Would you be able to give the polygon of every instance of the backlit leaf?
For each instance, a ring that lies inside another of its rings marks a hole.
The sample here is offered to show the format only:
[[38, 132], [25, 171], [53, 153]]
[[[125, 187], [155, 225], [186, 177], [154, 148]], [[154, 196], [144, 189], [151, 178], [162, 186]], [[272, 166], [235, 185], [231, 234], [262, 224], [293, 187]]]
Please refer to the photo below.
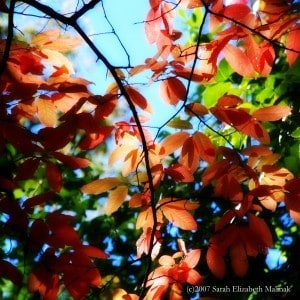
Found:
[[175, 119], [170, 121], [167, 123], [167, 127], [168, 126], [172, 128], [179, 129], [192, 129], [193, 127], [191, 123], [187, 120], [177, 119]]
[[161, 82], [160, 88], [160, 92], [162, 97], [168, 104], [175, 105], [180, 101], [178, 100], [184, 100], [186, 96], [186, 89], [184, 85], [179, 79], [175, 78], [169, 78]]
[[272, 106], [260, 108], [255, 111], [252, 115], [254, 118], [260, 121], [276, 121], [288, 116], [290, 114], [291, 110], [291, 108], [287, 106], [279, 105], [275, 105], [277, 106]]
[[92, 194], [96, 195], [104, 193], [112, 189], [121, 183], [123, 182], [118, 178], [116, 177], [107, 177], [109, 178], [98, 179], [91, 182], [83, 186], [81, 189], [82, 192], [88, 194]]
[[111, 215], [113, 213], [118, 210], [118, 209], [123, 203], [127, 195], [128, 191], [128, 190], [127, 186], [121, 185], [109, 193], [108, 199], [105, 206], [105, 211], [107, 215]]

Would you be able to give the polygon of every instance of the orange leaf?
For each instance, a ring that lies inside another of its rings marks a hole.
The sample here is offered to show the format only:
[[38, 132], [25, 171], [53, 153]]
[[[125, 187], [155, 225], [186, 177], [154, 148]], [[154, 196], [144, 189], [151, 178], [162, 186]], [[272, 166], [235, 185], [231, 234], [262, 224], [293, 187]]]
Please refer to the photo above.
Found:
[[189, 136], [189, 134], [185, 132], [181, 131], [183, 132], [178, 132], [170, 135], [165, 138], [162, 142], [161, 145], [164, 157], [165, 156], [166, 156], [172, 153], [173, 153], [182, 146], [184, 142]]
[[290, 114], [291, 110], [291, 108], [287, 106], [279, 105], [276, 105], [272, 106], [260, 108], [253, 113], [252, 116], [254, 118], [259, 121], [276, 121], [288, 116]]
[[116, 177], [106, 177], [108, 178], [98, 179], [87, 184], [82, 187], [81, 190], [83, 193], [96, 195], [104, 193], [112, 189], [121, 183], [123, 182], [118, 178]]
[[126, 90], [132, 102], [139, 107], [144, 110], [150, 113], [152, 113], [152, 110], [149, 104], [146, 99], [140, 92], [133, 88], [127, 85]]
[[59, 169], [55, 164], [51, 162], [47, 162], [46, 167], [46, 176], [50, 186], [55, 192], [59, 192], [63, 186], [63, 182], [62, 175]]
[[215, 150], [213, 145], [210, 139], [204, 134], [200, 132], [196, 132], [193, 136], [192, 139], [198, 154], [200, 158], [210, 163], [211, 163], [214, 161], [215, 157]]
[[175, 105], [180, 101], [178, 100], [184, 100], [186, 96], [186, 89], [184, 85], [179, 79], [175, 78], [169, 78], [161, 82], [160, 89], [161, 95], [162, 97], [168, 104]]
[[199, 103], [196, 102], [188, 104], [185, 108], [185, 113], [189, 115], [190, 116], [196, 116], [194, 115], [201, 117], [207, 114], [208, 114], [208, 109], [203, 105]]
[[165, 198], [159, 201], [160, 207], [160, 208], [166, 218], [172, 223], [176, 226], [184, 230], [196, 230], [197, 228], [197, 224], [194, 218], [193, 217], [187, 210], [194, 209], [200, 206], [196, 203], [191, 203], [186, 200], [182, 200], [176, 201], [176, 199], [167, 198]]
[[224, 95], [218, 99], [217, 106], [226, 107], [235, 107], [243, 102], [241, 98], [235, 95]]
[[40, 98], [37, 100], [37, 112], [40, 122], [47, 127], [54, 127], [55, 123], [56, 125], [57, 118], [56, 113], [56, 109], [53, 103], [50, 99], [46, 99]]
[[166, 169], [165, 170], [165, 174], [169, 175], [174, 181], [181, 182], [192, 182], [194, 181], [194, 177], [190, 169], [183, 165], [179, 164], [176, 164]]
[[128, 190], [127, 186], [121, 185], [114, 189], [116, 190], [111, 191], [108, 197], [108, 199], [106, 203], [105, 210], [106, 214], [109, 215], [118, 210], [118, 209], [122, 204], [127, 196]]

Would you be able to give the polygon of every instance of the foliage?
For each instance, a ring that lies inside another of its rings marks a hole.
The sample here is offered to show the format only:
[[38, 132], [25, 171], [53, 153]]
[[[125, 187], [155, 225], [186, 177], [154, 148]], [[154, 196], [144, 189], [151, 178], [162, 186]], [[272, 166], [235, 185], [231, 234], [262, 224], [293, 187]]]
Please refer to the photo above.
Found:
[[[280, 288], [292, 286], [289, 296], [299, 293], [299, 235], [297, 226], [300, 222], [299, 106], [299, 56], [300, 50], [299, 5], [297, 1], [257, 1], [185, 0], [175, 1], [149, 0], [149, 11], [145, 19], [145, 35], [149, 43], [156, 47], [157, 53], [139, 65], [114, 66], [83, 29], [79, 20], [93, 10], [104, 6], [101, 0], [76, 1], [71, 14], [63, 14], [53, 6], [34, 1], [2, 1], [0, 10], [7, 23], [7, 32], [1, 37], [0, 168], [0, 213], [1, 231], [0, 284], [3, 297], [17, 299], [125, 299], [186, 299], [200, 295], [233, 299], [233, 295], [219, 289], [223, 286], [268, 286], [274, 288], [270, 297], [280, 295]], [[93, 94], [89, 88], [92, 82], [76, 76], [70, 54], [83, 44], [87, 45], [107, 69], [110, 76], [104, 94]], [[25, 39], [18, 34], [14, 23], [19, 14], [29, 18], [33, 15], [29, 9], [35, 9], [36, 18], [55, 20], [59, 26], [51, 25]], [[146, 89], [151, 89], [151, 96], [174, 108], [175, 113], [158, 127], [148, 127], [149, 119], [156, 117]], [[270, 248], [276, 248], [286, 261], [273, 270], [266, 264], [265, 259]], [[263, 295], [247, 290], [234, 296], [262, 299]], [[69, 37], [60, 30], [63, 26], [74, 31]], [[146, 80], [148, 85], [132, 83]], [[185, 24], [181, 29], [179, 20]]]

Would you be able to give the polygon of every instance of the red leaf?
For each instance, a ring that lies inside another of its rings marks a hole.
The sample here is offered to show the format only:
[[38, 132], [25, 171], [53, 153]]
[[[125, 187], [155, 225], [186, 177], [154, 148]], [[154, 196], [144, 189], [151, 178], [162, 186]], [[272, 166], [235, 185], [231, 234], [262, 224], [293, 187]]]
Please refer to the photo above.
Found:
[[104, 259], [108, 258], [108, 255], [98, 248], [93, 246], [87, 245], [83, 245], [81, 246], [76, 248], [76, 251], [81, 251], [85, 253], [88, 257], [98, 258], [100, 259]]
[[287, 36], [286, 43], [286, 47], [292, 50], [286, 50], [287, 59], [290, 66], [294, 63], [299, 56], [300, 46], [300, 28], [298, 27], [295, 29], [290, 30]]
[[59, 281], [59, 276], [50, 272], [44, 268], [40, 268], [36, 269], [30, 273], [28, 280], [28, 288], [29, 292], [39, 292], [40, 294], [43, 298], [43, 300], [56, 300], [57, 298], [58, 293], [60, 284]]
[[287, 106], [279, 105], [275, 105], [273, 106], [265, 107], [257, 109], [252, 115], [256, 120], [263, 121], [276, 121], [288, 116], [290, 114], [291, 110], [291, 108]]
[[3, 277], [4, 277], [8, 279], [16, 285], [21, 285], [22, 281], [22, 275], [21, 273], [15, 266], [8, 262], [4, 260], [1, 260], [0, 263], [0, 278]]
[[49, 230], [47, 226], [43, 220], [41, 219], [36, 219], [32, 224], [30, 228], [29, 235], [29, 248], [36, 251], [40, 249], [46, 241], [49, 234]]
[[24, 201], [23, 206], [25, 210], [28, 210], [37, 205], [42, 205], [50, 200], [55, 197], [56, 194], [52, 191], [48, 192], [47, 192], [40, 194], [39, 195], [28, 198]]
[[206, 256], [207, 263], [210, 270], [213, 274], [213, 275], [219, 279], [223, 279], [224, 276], [226, 271], [226, 265], [223, 257], [216, 251], [215, 246], [210, 246], [208, 249]]
[[79, 157], [69, 156], [59, 152], [55, 152], [54, 151], [53, 156], [64, 164], [68, 166], [71, 170], [74, 170], [88, 167], [90, 165], [90, 161], [87, 159]]
[[20, 180], [25, 180], [33, 177], [33, 176], [39, 165], [40, 161], [40, 159], [32, 158], [26, 159], [23, 163], [18, 166], [17, 173], [15, 179], [15, 180], [19, 181]]
[[59, 169], [55, 164], [51, 162], [47, 162], [46, 167], [46, 175], [48, 182], [52, 189], [56, 192], [60, 192], [63, 186], [63, 182], [62, 175]]
[[175, 105], [180, 101], [178, 100], [184, 100], [186, 96], [186, 89], [184, 85], [179, 79], [175, 78], [169, 78], [161, 82], [160, 89], [161, 95], [162, 97], [168, 104]]
[[236, 241], [232, 246], [231, 244], [230, 251], [231, 265], [234, 272], [238, 277], [244, 277], [246, 274], [248, 270], [249, 265], [248, 264], [248, 260], [246, 252], [244, 247], [241, 241]]
[[168, 136], [163, 140], [161, 144], [163, 153], [166, 156], [170, 154], [175, 152], [178, 148], [182, 147], [182, 146], [184, 142], [189, 136], [189, 135], [187, 132], [181, 131]]

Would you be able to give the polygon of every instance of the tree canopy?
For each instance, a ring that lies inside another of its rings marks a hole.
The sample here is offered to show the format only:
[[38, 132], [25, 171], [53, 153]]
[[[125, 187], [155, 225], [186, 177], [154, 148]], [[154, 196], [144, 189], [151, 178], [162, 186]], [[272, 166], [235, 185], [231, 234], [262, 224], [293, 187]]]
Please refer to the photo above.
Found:
[[[299, 107], [300, 83], [300, 2], [290, 0], [254, 1], [246, 0], [158, 0], [140, 1], [148, 12], [134, 25], [142, 27], [145, 41], [130, 40], [133, 51], [127, 49], [128, 42], [119, 35], [107, 9], [108, 0], [34, 1], [0, 0], [0, 90], [0, 286], [3, 299], [128, 299], [276, 299], [300, 295], [299, 233], [300, 215], [300, 141]], [[97, 38], [110, 35], [114, 42], [98, 43]], [[111, 53], [126, 58], [119, 66], [112, 57]], [[79, 74], [97, 73], [91, 80]], [[115, 10], [119, 10], [118, 1], [113, 1]], [[142, 60], [137, 62], [134, 56], [138, 53]], [[99, 23], [107, 25], [99, 29]]]

